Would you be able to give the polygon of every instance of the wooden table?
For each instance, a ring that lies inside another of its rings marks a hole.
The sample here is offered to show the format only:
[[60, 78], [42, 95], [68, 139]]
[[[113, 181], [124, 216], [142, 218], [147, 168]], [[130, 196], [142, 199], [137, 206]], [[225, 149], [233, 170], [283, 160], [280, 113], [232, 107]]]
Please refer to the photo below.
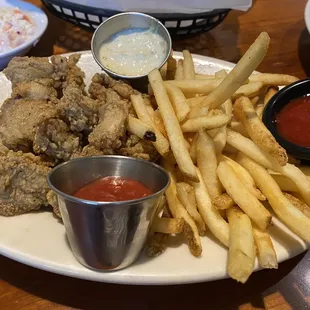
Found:
[[[34, 269], [0, 256], [0, 309], [111, 309], [221, 309], [270, 309], [277, 310], [310, 308], [310, 279], [309, 266], [310, 254], [303, 254], [279, 265], [278, 271], [263, 271], [253, 274], [246, 285], [239, 284], [230, 279], [208, 283], [163, 287], [122, 286], [90, 282], [65, 277]], [[236, 62], [261, 31], [266, 31], [270, 34], [272, 41], [266, 58], [258, 69], [264, 72], [287, 73], [303, 78], [310, 74], [310, 37], [305, 27], [304, 18], [304, 8], [307, 0], [255, 0], [252, 8], [248, 13], [231, 12], [223, 23], [211, 32], [182, 40], [174, 41], [174, 50], [181, 50], [186, 48], [194, 53], [206, 55], [230, 61]], [[31, 51], [29, 55], [44, 56], [71, 51], [86, 50], [90, 48], [91, 35], [49, 14], [49, 27], [39, 44]], [[39, 0], [30, 0], [37, 5], [41, 5]]]

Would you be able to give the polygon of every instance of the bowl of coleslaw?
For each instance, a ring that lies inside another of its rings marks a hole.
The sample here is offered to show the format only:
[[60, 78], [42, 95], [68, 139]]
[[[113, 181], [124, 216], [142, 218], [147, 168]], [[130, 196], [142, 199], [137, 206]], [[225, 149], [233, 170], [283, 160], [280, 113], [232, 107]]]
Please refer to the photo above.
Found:
[[0, 0], [0, 71], [4, 68], [13, 57], [25, 55], [39, 40], [47, 28], [48, 22], [46, 14], [39, 8], [29, 3], [18, 0]]

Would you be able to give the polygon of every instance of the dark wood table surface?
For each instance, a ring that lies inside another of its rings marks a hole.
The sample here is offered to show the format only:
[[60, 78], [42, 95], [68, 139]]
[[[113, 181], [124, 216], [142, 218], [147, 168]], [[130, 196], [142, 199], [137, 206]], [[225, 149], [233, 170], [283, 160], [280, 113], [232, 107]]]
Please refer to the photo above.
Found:
[[[97, 283], [60, 276], [29, 267], [0, 256], [0, 309], [150, 309], [241, 309], [266, 309], [270, 310], [305, 309], [310, 308], [310, 271], [309, 266], [310, 254], [304, 253], [279, 265], [279, 270], [263, 271], [253, 274], [245, 286], [230, 279], [207, 283], [173, 286], [128, 286]], [[188, 49], [192, 52], [230, 61], [236, 62], [261, 31], [267, 31], [271, 37], [271, 46], [265, 59], [258, 69], [263, 72], [286, 73], [303, 78], [310, 75], [310, 36], [305, 26], [304, 17], [305, 0], [254, 0], [252, 9], [245, 13], [232, 11], [221, 25], [209, 32], [189, 38], [173, 41], [174, 50]], [[29, 54], [37, 56], [47, 56], [72, 51], [89, 50], [91, 34], [49, 14], [49, 26], [41, 41]], [[36, 5], [41, 6], [40, 0], [28, 0]]]

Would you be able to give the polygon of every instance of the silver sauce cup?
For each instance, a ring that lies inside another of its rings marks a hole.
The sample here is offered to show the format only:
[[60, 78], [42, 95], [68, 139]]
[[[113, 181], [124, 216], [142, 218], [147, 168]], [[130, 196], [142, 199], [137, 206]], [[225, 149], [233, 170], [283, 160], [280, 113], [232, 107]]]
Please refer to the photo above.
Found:
[[132, 86], [143, 91], [145, 90], [143, 86], [147, 86], [148, 83], [147, 74], [131, 76], [120, 74], [111, 70], [100, 60], [99, 51], [102, 44], [110, 39], [114, 35], [123, 30], [130, 29], [152, 29], [152, 31], [158, 33], [165, 41], [167, 45], [167, 50], [165, 55], [162, 55], [162, 61], [158, 68], [159, 69], [165, 64], [171, 52], [172, 44], [170, 35], [166, 27], [157, 19], [147, 14], [135, 12], [126, 12], [124, 13], [116, 14], [102, 22], [97, 28], [93, 35], [91, 43], [91, 49], [94, 59], [107, 74], [117, 79], [124, 79], [129, 80]]
[[[70, 245], [74, 255], [81, 264], [89, 268], [97, 270], [117, 270], [129, 266], [137, 259], [146, 242], [150, 226], [160, 200], [169, 183], [169, 176], [165, 170], [156, 164], [142, 160], [123, 156], [96, 156], [92, 157], [79, 158], [68, 161], [55, 167], [48, 176], [48, 183], [51, 189], [56, 193], [60, 210]], [[113, 202], [98, 202], [80, 199], [71, 195], [88, 183], [105, 176], [118, 176], [139, 181], [151, 190], [153, 194], [136, 200]]]

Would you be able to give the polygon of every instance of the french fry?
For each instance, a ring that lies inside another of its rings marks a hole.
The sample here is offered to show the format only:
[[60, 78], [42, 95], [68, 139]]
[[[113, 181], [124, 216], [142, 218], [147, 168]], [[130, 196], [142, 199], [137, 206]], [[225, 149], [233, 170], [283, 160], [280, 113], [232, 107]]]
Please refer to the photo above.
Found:
[[185, 132], [196, 132], [200, 129], [212, 129], [221, 127], [226, 124], [230, 121], [231, 117], [225, 114], [221, 114], [223, 115], [205, 116], [197, 117], [195, 118], [186, 120], [181, 126], [182, 131]]
[[214, 89], [209, 95], [200, 105], [195, 107], [191, 113], [191, 117], [195, 117], [201, 108], [208, 105], [210, 109], [219, 107], [223, 103], [233, 95], [237, 90], [249, 77], [252, 73], [257, 67], [265, 56], [269, 45], [270, 40], [269, 36], [266, 32], [262, 32], [255, 41], [246, 52], [236, 65], [224, 79], [219, 86]]
[[261, 230], [265, 231], [271, 222], [272, 217], [269, 212], [253, 194], [249, 192], [242, 182], [241, 182], [231, 166], [224, 161], [219, 163], [217, 170], [217, 173], [220, 180], [225, 189], [235, 202], [250, 218]]
[[165, 84], [172, 84], [176, 86], [181, 89], [183, 93], [187, 96], [196, 96], [196, 94], [208, 94], [213, 90], [220, 84], [223, 79], [214, 79], [212, 80], [173, 80], [165, 81]]
[[140, 120], [151, 125], [153, 124], [152, 118], [151, 117], [146, 107], [144, 99], [141, 94], [137, 94], [139, 95], [131, 95], [130, 98], [135, 111], [137, 115]]
[[179, 122], [182, 122], [187, 119], [188, 116], [190, 112], [190, 108], [187, 102], [187, 100], [180, 89], [174, 85], [170, 84], [165, 84], [166, 89], [174, 110]]
[[250, 82], [252, 83], [242, 85], [232, 96], [233, 101], [234, 100], [242, 96], [246, 96], [247, 97], [252, 98], [258, 95], [261, 89], [263, 88], [264, 84], [261, 82]]
[[177, 234], [183, 232], [184, 222], [184, 220], [182, 219], [166, 218], [155, 218], [153, 223], [152, 224], [152, 229], [154, 232], [158, 232], [168, 234]]
[[262, 150], [251, 140], [227, 128], [227, 143], [241, 152], [251, 158], [264, 167], [280, 173], [290, 178], [295, 184], [299, 192], [302, 196], [307, 204], [310, 205], [310, 181], [304, 173], [297, 167], [293, 165], [289, 164], [282, 166], [270, 155]]
[[224, 193], [214, 198], [212, 201], [216, 207], [216, 208], [220, 210], [224, 210], [228, 209], [234, 205], [235, 203], [232, 199], [227, 193]]
[[206, 186], [198, 169], [197, 168], [197, 172], [200, 182], [196, 183], [192, 182], [192, 185], [194, 188], [195, 193], [199, 212], [203, 218], [207, 226], [210, 230], [213, 235], [223, 244], [227, 247], [229, 246], [229, 228], [227, 223], [220, 214], [219, 212], [212, 203], [207, 190]]
[[172, 169], [171, 165], [164, 161], [163, 166], [168, 172], [170, 176], [170, 184], [165, 193], [169, 208], [174, 218], [184, 219], [184, 227], [183, 232], [188, 244], [190, 251], [194, 256], [199, 257], [202, 251], [201, 241], [199, 235], [198, 229], [193, 219], [188, 213], [180, 201], [177, 196], [176, 183], [174, 178]]
[[190, 155], [194, 164], [195, 163], [197, 162], [197, 144], [198, 134], [197, 132], [191, 144], [190, 149]]
[[278, 92], [278, 89], [274, 87], [270, 87], [267, 91], [264, 97], [264, 106], [266, 106], [271, 98]]
[[257, 104], [257, 108], [256, 106], [255, 111], [259, 119], [261, 120], [262, 118], [263, 113], [264, 109], [264, 105], [262, 104], [258, 105]]
[[238, 207], [234, 206], [227, 210], [227, 216], [229, 224], [230, 235], [229, 236], [229, 246], [227, 267], [227, 271], [230, 276], [231, 277], [241, 283], [245, 283], [253, 271], [255, 262], [256, 253], [256, 249], [254, 241], [253, 232], [251, 222], [248, 216], [244, 213], [238, 208]]
[[259, 148], [253, 141], [246, 137], [234, 131], [229, 128], [227, 128], [227, 142], [228, 144], [249, 157], [253, 159], [265, 167], [269, 169], [273, 169], [277, 171], [281, 168], [280, 164], [270, 155]]
[[223, 105], [225, 112], [225, 114], [230, 115], [228, 116], [232, 115], [232, 103], [231, 99], [229, 99], [225, 101]]
[[127, 130], [131, 133], [136, 135], [137, 136], [141, 139], [154, 142], [156, 141], [156, 135], [154, 132], [153, 126], [143, 122], [137, 118], [133, 117], [129, 115], [128, 118], [127, 126]]
[[[217, 129], [211, 130], [208, 131], [208, 133], [212, 138], [213, 136], [216, 152], [218, 154], [222, 153], [222, 152], [226, 144], [226, 125], [223, 126]], [[225, 113], [225, 114], [231, 117], [232, 115], [232, 103], [230, 99], [229, 99], [222, 105], [222, 110], [218, 110], [221, 113], [218, 114], [223, 114], [222, 111], [223, 109]], [[218, 111], [216, 110], [218, 109], [212, 109], [209, 114], [211, 115], [211, 112]], [[225, 69], [222, 73], [226, 73]], [[212, 131], [216, 131], [214, 134], [214, 136]]]
[[171, 54], [168, 59], [167, 62], [166, 79], [169, 80], [173, 79], [176, 73], [177, 64], [176, 59], [173, 58], [172, 54]]
[[257, 163], [252, 160], [248, 157], [240, 153], [238, 156], [238, 161], [252, 176], [255, 182], [269, 202], [274, 211], [283, 223], [297, 235], [306, 241], [310, 243], [310, 219], [301, 211], [297, 208], [286, 198], [277, 184], [265, 168], [261, 166]]
[[207, 130], [208, 135], [213, 139], [214, 139], [218, 132], [220, 128], [223, 128], [221, 127], [218, 128]]
[[144, 105], [146, 109], [151, 117], [152, 118], [154, 111], [154, 110], [151, 103], [150, 99], [148, 95], [144, 95], [143, 98]]
[[169, 236], [168, 234], [160, 233], [154, 233], [151, 238], [148, 244], [147, 249], [147, 255], [150, 257], [156, 257], [163, 253], [167, 249], [168, 245], [167, 243]]
[[198, 134], [197, 145], [197, 165], [199, 169], [208, 191], [208, 193], [212, 200], [218, 196], [222, 194], [222, 188], [221, 184], [217, 175], [217, 163], [218, 165], [217, 159], [214, 142], [210, 136], [204, 131], [200, 130]]
[[[168, 245], [167, 240], [168, 242], [169, 234], [162, 233], [158, 233], [153, 231], [152, 227], [151, 226], [151, 230], [150, 239], [148, 240], [147, 251], [147, 255], [150, 257], [154, 257], [158, 256], [163, 253], [167, 249]], [[171, 216], [170, 212], [167, 207], [167, 202], [165, 197], [161, 202], [161, 203], [163, 210], [162, 217], [167, 218], [171, 218]]]
[[288, 164], [283, 167], [282, 167], [277, 171], [288, 177], [292, 180], [298, 189], [298, 191], [301, 195], [306, 203], [310, 206], [310, 179], [297, 167], [293, 165], [289, 164]]
[[[220, 154], [223, 150], [226, 144], [226, 125], [222, 125], [224, 126], [217, 128], [208, 130], [208, 134], [213, 138], [214, 144], [215, 146], [216, 154]], [[224, 115], [222, 111], [221, 110], [213, 109], [208, 114], [208, 116], [223, 115]], [[230, 116], [232, 115], [228, 115], [226, 116]]]
[[245, 137], [249, 137], [249, 135], [244, 127], [241, 122], [238, 121], [234, 118], [233, 117], [230, 123], [230, 128], [234, 131], [244, 136]]
[[166, 92], [165, 87], [160, 75], [159, 71], [155, 69], [149, 75], [149, 80], [155, 95], [156, 100], [168, 135], [172, 151], [180, 169], [187, 178], [193, 181], [198, 181], [197, 174], [195, 168], [188, 151], [184, 142], [184, 138], [179, 124], [168, 96]]
[[306, 203], [294, 196], [288, 193], [284, 193], [284, 196], [298, 209], [305, 215], [309, 218], [310, 218], [310, 208]]
[[256, 246], [257, 250], [257, 254], [259, 263], [262, 268], [273, 269], [277, 269], [278, 267], [277, 256], [271, 239], [269, 234], [267, 232], [263, 232], [258, 229], [255, 227], [253, 227], [253, 233]]
[[[219, 76], [212, 75], [202, 74], [196, 74], [195, 77], [195, 79], [200, 80], [213, 80], [219, 78], [224, 78], [224, 76], [219, 77]], [[223, 70], [219, 70], [219, 72], [221, 71]], [[225, 69], [224, 71], [226, 72]]]
[[195, 97], [187, 98], [187, 102], [190, 108], [191, 109], [200, 104], [200, 102], [201, 102], [207, 97], [205, 96], [199, 96]]
[[192, 56], [188, 50], [183, 50], [183, 56], [184, 60], [183, 65], [184, 79], [187, 80], [194, 80], [195, 78], [195, 74], [194, 63], [192, 57]]
[[[201, 103], [207, 96], [196, 96], [198, 97], [187, 98], [187, 102], [190, 108], [191, 109], [192, 109]], [[225, 112], [225, 114], [230, 115], [232, 115], [232, 103], [231, 99], [228, 99], [223, 105]], [[203, 108], [202, 110], [207, 111], [209, 111], [207, 106], [204, 110]], [[196, 115], [201, 115], [202, 114], [201, 112]], [[197, 117], [199, 116], [195, 116]]]
[[222, 69], [218, 71], [215, 73], [215, 78], [225, 78], [228, 74], [225, 69]]
[[186, 147], [188, 150], [189, 152], [190, 150], [190, 144], [184, 137], [184, 143]]
[[[299, 79], [298, 78], [294, 76], [282, 74], [266, 73], [252, 73], [249, 78], [249, 82], [263, 82], [264, 85], [273, 86], [275, 87], [280, 86], [285, 86], [295, 82]], [[196, 74], [196, 79], [202, 80], [207, 79], [221, 78], [226, 76], [217, 73], [220, 73], [225, 72], [227, 76], [227, 72], [223, 69], [215, 73], [215, 75]]]
[[247, 131], [251, 138], [260, 148], [268, 153], [278, 161], [281, 166], [283, 166], [287, 163], [288, 159], [287, 154], [284, 148], [280, 146], [273, 136], [256, 114], [255, 110], [250, 100], [246, 97], [241, 97], [235, 102], [234, 109], [234, 114], [237, 119], [241, 122]]
[[[206, 226], [201, 216], [198, 212], [197, 210], [197, 206], [194, 194], [194, 191], [192, 187], [186, 183], [180, 182], [182, 183], [178, 183], [176, 187], [179, 200], [186, 209], [190, 215], [194, 220], [195, 221], [199, 231], [200, 236], [204, 236], [206, 232]], [[191, 187], [188, 189], [187, 185]]]
[[[160, 131], [165, 138], [169, 138], [168, 137], [165, 126], [164, 125], [162, 118], [158, 109], [154, 111], [153, 115], [152, 120], [154, 124], [154, 127]], [[168, 142], [169, 144], [169, 141]]]
[[298, 192], [298, 189], [293, 181], [289, 178], [283, 175], [279, 174], [271, 174], [272, 177], [276, 182], [282, 191], [294, 192]]
[[263, 82], [265, 86], [266, 85], [275, 86], [283, 86], [288, 85], [297, 81], [298, 79], [297, 77], [289, 75], [281, 74], [263, 73], [259, 73], [261, 74], [253, 74], [249, 77], [249, 81], [252, 82]]
[[160, 214], [162, 214], [162, 216], [170, 217], [169, 214], [168, 207], [166, 199], [165, 195], [164, 197], [163, 195], [160, 201], [156, 210], [156, 215], [154, 216], [160, 217]]
[[[139, 119], [144, 122], [151, 125], [154, 132], [156, 136], [156, 142], [153, 142], [153, 144], [156, 149], [160, 154], [163, 157], [167, 155], [169, 151], [170, 147], [169, 142], [166, 138], [160, 131], [156, 125], [158, 124], [153, 123], [154, 117], [152, 120], [152, 118], [148, 112], [143, 99], [141, 95], [132, 95], [131, 97], [131, 101], [135, 110], [136, 113]], [[154, 111], [153, 113], [153, 118], [154, 116]]]
[[221, 154], [226, 144], [226, 125], [223, 125], [225, 126], [219, 128], [214, 138], [214, 143], [216, 154]]
[[242, 167], [242, 166], [232, 159], [224, 155], [221, 155], [218, 157], [220, 161], [224, 161], [228, 163], [233, 169], [235, 173], [236, 173], [239, 179], [244, 185], [248, 190], [250, 192], [258, 199], [263, 201], [267, 199], [262, 195], [262, 193], [256, 187], [255, 183], [253, 179], [247, 170]]
[[184, 80], [184, 61], [183, 59], [179, 59], [177, 63], [177, 67], [175, 72], [175, 76], [174, 79], [177, 80]]
[[253, 106], [256, 106], [258, 103], [260, 99], [260, 97], [258, 96], [254, 96], [256, 97], [251, 98], [251, 103], [252, 101]]

